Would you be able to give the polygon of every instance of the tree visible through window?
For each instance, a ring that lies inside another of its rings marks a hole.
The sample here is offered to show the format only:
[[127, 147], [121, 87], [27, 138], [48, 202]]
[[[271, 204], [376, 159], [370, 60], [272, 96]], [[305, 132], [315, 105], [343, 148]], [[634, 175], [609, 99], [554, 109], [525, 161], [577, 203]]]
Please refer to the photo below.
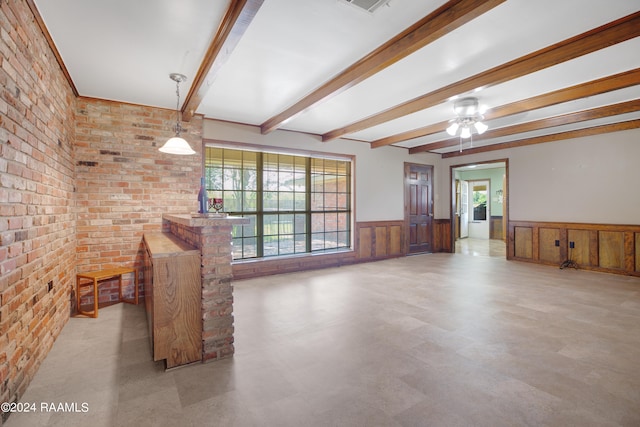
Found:
[[233, 227], [233, 259], [243, 259], [346, 249], [351, 247], [351, 161], [331, 158], [314, 157], [213, 147], [207, 147], [205, 159], [205, 179], [208, 197], [223, 197], [224, 212], [250, 219], [250, 225]]
[[487, 189], [486, 185], [473, 185], [473, 220], [486, 220], [487, 212]]

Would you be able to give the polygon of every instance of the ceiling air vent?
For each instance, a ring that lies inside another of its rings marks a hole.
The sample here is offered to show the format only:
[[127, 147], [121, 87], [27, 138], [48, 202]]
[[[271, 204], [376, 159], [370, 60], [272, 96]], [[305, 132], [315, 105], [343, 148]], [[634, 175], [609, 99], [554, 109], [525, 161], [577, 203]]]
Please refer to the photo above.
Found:
[[391, 0], [342, 0], [342, 1], [358, 8], [367, 12], [372, 13], [383, 5], [387, 4]]

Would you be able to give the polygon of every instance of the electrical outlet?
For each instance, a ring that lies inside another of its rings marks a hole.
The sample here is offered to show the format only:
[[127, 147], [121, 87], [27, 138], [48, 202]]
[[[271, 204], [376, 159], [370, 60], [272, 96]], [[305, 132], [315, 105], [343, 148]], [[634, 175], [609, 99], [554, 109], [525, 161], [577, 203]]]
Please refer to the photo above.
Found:
[[555, 240], [555, 246], [558, 247], [560, 246], [560, 242], [559, 240]]
[[53, 282], [52, 280], [48, 282], [48, 292], [52, 291], [53, 287]]
[[571, 241], [570, 243], [569, 241], [569, 247], [573, 249], [574, 247], [575, 249], [575, 242]]

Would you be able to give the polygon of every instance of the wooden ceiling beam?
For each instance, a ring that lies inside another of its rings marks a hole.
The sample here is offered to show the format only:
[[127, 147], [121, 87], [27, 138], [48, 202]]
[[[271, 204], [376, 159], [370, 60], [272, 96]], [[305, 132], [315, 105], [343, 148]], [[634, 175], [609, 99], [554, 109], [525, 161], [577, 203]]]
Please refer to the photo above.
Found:
[[216, 77], [222, 66], [228, 59], [265, 0], [231, 0], [229, 6], [197, 72], [192, 85], [181, 110], [183, 121], [190, 121], [209, 89], [210, 85]]
[[442, 158], [447, 158], [492, 151], [520, 147], [548, 142], [552, 142], [581, 137], [603, 134], [632, 129], [640, 128], [640, 118], [628, 121], [585, 128], [525, 139], [503, 143], [467, 149], [461, 152], [457, 151], [442, 154]]
[[[485, 113], [485, 121], [504, 117], [579, 99], [633, 86], [640, 85], [640, 68], [631, 70], [588, 82], [554, 91], [530, 98], [493, 108]], [[448, 125], [448, 121], [442, 122], [383, 138], [371, 142], [371, 148], [377, 148], [420, 137], [431, 135], [442, 131]]]
[[328, 141], [402, 117], [444, 102], [455, 96], [466, 93], [481, 87], [493, 86], [576, 58], [633, 38], [640, 36], [640, 11], [594, 29], [506, 63], [413, 99], [348, 125], [323, 134], [322, 141]]
[[[556, 116], [552, 117], [499, 128], [488, 131], [481, 135], [474, 137], [473, 141], [481, 141], [527, 132], [587, 121], [638, 111], [640, 111], [640, 99], [636, 99], [629, 101], [605, 106]], [[417, 153], [456, 146], [460, 143], [458, 137], [445, 140], [408, 149], [410, 154], [417, 154]]]
[[290, 107], [264, 122], [260, 127], [263, 134], [271, 132], [287, 121], [320, 102], [328, 99], [368, 78], [463, 25], [505, 1], [506, 0], [451, 0], [444, 5], [373, 51], [306, 96]]
[[413, 139], [434, 134], [443, 131], [448, 125], [449, 121], [445, 121], [436, 123], [423, 127], [404, 132], [387, 137], [372, 141], [371, 143], [371, 148], [378, 148]]

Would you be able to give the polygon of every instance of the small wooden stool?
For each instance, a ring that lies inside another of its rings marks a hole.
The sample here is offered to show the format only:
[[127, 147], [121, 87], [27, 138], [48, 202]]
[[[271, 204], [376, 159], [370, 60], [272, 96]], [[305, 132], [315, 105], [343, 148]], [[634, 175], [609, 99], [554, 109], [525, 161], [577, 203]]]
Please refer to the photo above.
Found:
[[[115, 268], [102, 270], [93, 272], [81, 273], [77, 273], [77, 286], [76, 290], [77, 298], [77, 310], [78, 314], [89, 316], [94, 318], [98, 318], [98, 302], [99, 298], [98, 293], [98, 282], [104, 280], [118, 277], [119, 283], [119, 301], [122, 302], [122, 301], [138, 305], [138, 278], [135, 268], [130, 268], [122, 267], [120, 268]], [[81, 298], [80, 289], [93, 285], [94, 307], [93, 312], [86, 312], [81, 310]], [[122, 275], [132, 273], [134, 276], [135, 287], [133, 300], [124, 300], [122, 294]], [[91, 282], [81, 283], [82, 280], [88, 280]]]

